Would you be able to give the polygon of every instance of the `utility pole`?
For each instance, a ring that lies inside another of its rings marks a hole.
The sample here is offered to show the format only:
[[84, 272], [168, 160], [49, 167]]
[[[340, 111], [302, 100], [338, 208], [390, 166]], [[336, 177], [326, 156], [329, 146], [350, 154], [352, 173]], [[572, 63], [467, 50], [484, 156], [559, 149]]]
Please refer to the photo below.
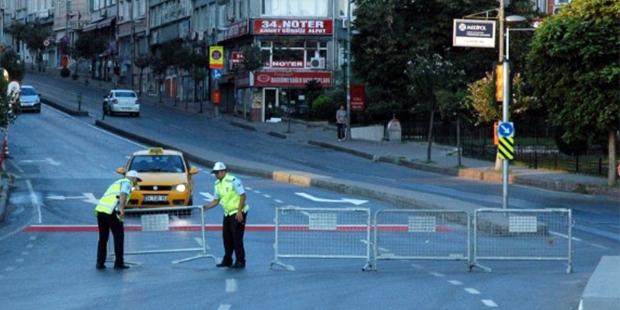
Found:
[[135, 22], [134, 7], [133, 2], [135, 1], [130, 1], [130, 11], [129, 13], [131, 17], [131, 44], [132, 48], [131, 55], [130, 78], [130, 84], [133, 90], [134, 86], [134, 68], [135, 64], [136, 52], [137, 45], [135, 39]]
[[352, 17], [351, 10], [351, 0], [347, 0], [347, 55], [346, 90], [346, 108], [347, 112], [346, 133], [345, 140], [351, 140], [351, 96], [350, 91], [351, 85], [351, 41], [352, 37], [351, 30], [351, 21]]

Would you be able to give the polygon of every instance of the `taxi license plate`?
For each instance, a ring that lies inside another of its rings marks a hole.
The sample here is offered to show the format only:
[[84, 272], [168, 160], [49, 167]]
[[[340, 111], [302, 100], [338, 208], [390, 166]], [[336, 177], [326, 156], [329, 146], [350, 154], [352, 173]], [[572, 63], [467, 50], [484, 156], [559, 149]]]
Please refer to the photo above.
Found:
[[144, 197], [144, 201], [147, 202], [160, 202], [167, 201], [167, 196], [165, 195], [145, 195]]

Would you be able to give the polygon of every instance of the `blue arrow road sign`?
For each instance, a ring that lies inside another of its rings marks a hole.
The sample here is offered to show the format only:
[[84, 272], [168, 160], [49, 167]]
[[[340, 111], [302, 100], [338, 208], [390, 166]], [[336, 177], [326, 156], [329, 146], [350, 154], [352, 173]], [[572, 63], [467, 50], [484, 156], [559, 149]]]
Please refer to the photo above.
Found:
[[513, 137], [514, 135], [514, 126], [512, 122], [500, 122], [498, 128], [498, 135], [501, 137]]
[[215, 79], [220, 79], [222, 75], [221, 70], [217, 69], [213, 69], [212, 72], [212, 77]]

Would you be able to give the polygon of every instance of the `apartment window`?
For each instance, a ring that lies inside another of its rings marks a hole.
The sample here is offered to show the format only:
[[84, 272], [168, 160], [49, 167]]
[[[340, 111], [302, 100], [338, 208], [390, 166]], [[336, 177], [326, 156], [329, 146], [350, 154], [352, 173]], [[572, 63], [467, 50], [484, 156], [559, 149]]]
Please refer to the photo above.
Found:
[[317, 0], [313, 1], [301, 0], [261, 0], [261, 14], [267, 16], [328, 16], [329, 0]]

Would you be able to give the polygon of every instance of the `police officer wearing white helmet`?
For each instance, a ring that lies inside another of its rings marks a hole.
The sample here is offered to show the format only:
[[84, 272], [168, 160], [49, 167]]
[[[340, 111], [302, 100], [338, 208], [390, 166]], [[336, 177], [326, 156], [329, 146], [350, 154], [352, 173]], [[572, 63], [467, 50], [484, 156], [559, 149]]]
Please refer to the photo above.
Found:
[[[222, 206], [224, 212], [223, 227], [222, 231], [225, 254], [222, 260], [216, 267], [227, 267], [239, 269], [245, 268], [246, 260], [243, 239], [249, 206], [246, 202], [246, 194], [240, 179], [228, 173], [225, 164], [221, 162], [216, 162], [213, 167], [212, 172], [216, 178], [214, 189], [214, 199], [209, 203], [204, 205], [204, 208], [208, 210], [218, 205]], [[234, 251], [236, 260], [233, 265], [232, 257]]]

